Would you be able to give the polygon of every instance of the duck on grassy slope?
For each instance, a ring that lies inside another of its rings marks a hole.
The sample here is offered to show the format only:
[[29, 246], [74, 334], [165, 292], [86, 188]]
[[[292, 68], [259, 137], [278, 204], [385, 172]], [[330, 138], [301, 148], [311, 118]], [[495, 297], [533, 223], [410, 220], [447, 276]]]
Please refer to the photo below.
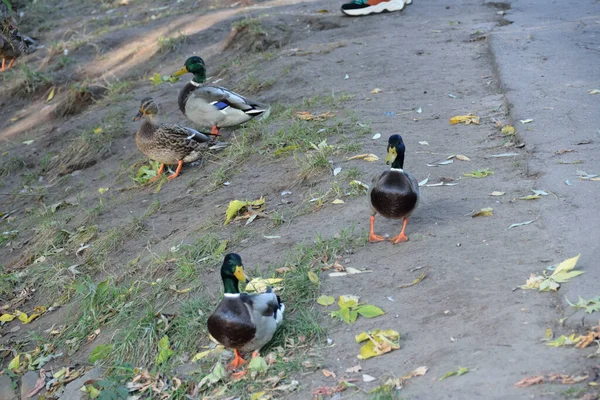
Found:
[[368, 199], [372, 210], [372, 214], [370, 218], [370, 228], [369, 239], [371, 243], [385, 240], [385, 238], [374, 233], [374, 225], [375, 215], [378, 213], [387, 218], [396, 219], [403, 219], [403, 223], [402, 230], [399, 235], [390, 239], [391, 242], [395, 244], [409, 240], [405, 233], [408, 218], [416, 208], [419, 202], [420, 194], [418, 183], [416, 179], [408, 172], [403, 169], [404, 164], [405, 146], [401, 136], [399, 135], [392, 135], [388, 140], [386, 164], [391, 164], [391, 169], [386, 171], [377, 178], [374, 179], [368, 194]]
[[211, 134], [217, 136], [220, 128], [240, 125], [266, 112], [268, 108], [246, 98], [223, 87], [204, 85], [206, 78], [206, 69], [204, 61], [199, 56], [194, 56], [187, 59], [183, 68], [173, 74], [173, 76], [179, 76], [190, 72], [194, 75], [191, 81], [181, 89], [178, 100], [180, 110], [190, 120], [200, 126], [212, 126]]
[[266, 293], [256, 294], [239, 293], [238, 283], [247, 281], [240, 255], [233, 253], [225, 255], [221, 270], [221, 276], [224, 287], [224, 297], [207, 322], [209, 333], [220, 343], [224, 346], [233, 349], [235, 354], [234, 360], [227, 366], [231, 370], [238, 368], [246, 363], [238, 351], [257, 351], [270, 341], [277, 328], [282, 321], [285, 306], [271, 288], [267, 288]]
[[144, 115], [146, 118], [135, 135], [135, 143], [139, 150], [151, 159], [161, 163], [157, 176], [153, 180], [157, 178], [162, 174], [165, 165], [178, 165], [174, 174], [170, 175], [168, 179], [173, 179], [180, 174], [183, 163], [196, 161], [209, 149], [221, 148], [223, 145], [209, 146], [209, 137], [193, 129], [173, 124], [155, 124], [155, 118], [159, 110], [157, 105], [152, 98], [148, 97], [143, 99], [134, 121], [140, 120]]
[[[36, 43], [33, 39], [26, 35], [19, 33], [15, 20], [11, 17], [5, 17], [0, 23], [0, 58], [2, 59], [1, 63], [0, 72], [3, 72], [11, 67], [16, 59], [22, 55], [31, 53], [36, 50], [35, 43]], [[6, 60], [9, 59], [10, 61], [6, 66]]]

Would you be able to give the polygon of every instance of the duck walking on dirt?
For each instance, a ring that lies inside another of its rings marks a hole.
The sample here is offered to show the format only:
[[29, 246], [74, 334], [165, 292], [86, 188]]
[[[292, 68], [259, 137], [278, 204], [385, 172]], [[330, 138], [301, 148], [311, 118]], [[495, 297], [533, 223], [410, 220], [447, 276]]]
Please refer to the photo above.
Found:
[[155, 124], [155, 118], [158, 113], [158, 106], [150, 96], [142, 100], [139, 110], [133, 121], [137, 121], [145, 116], [145, 120], [135, 135], [135, 143], [139, 150], [151, 159], [162, 163], [156, 176], [152, 180], [157, 179], [163, 172], [164, 166], [177, 164], [177, 168], [174, 174], [170, 175], [168, 179], [174, 179], [180, 174], [183, 163], [196, 161], [208, 150], [223, 148], [226, 144], [209, 145], [210, 138], [194, 129], [173, 124]]
[[[0, 58], [2, 59], [1, 63], [0, 72], [10, 69], [16, 59], [22, 55], [31, 53], [37, 49], [35, 41], [29, 36], [19, 33], [15, 20], [11, 17], [5, 17], [0, 23]], [[10, 61], [6, 66], [6, 60], [9, 59]]]
[[[260, 349], [271, 340], [277, 328], [282, 323], [285, 306], [276, 294], [269, 287], [265, 293], [253, 294], [240, 293], [238, 286], [239, 282], [245, 282], [246, 278], [241, 258], [238, 254], [230, 253], [225, 256], [221, 271], [221, 276], [224, 287], [224, 297], [207, 322], [209, 333], [220, 343], [224, 346], [234, 350], [235, 358], [228, 366], [229, 370], [235, 370], [246, 363], [238, 351], [254, 351], [253, 358], [257, 356]], [[236, 378], [244, 375], [246, 371], [242, 371], [235, 374]]]
[[378, 213], [387, 218], [396, 219], [403, 219], [403, 225], [400, 234], [390, 239], [393, 244], [408, 241], [405, 231], [408, 219], [418, 205], [420, 194], [418, 183], [416, 179], [408, 172], [403, 169], [405, 152], [405, 145], [400, 135], [392, 135], [388, 140], [386, 164], [391, 164], [391, 169], [385, 172], [378, 177], [374, 179], [368, 194], [368, 199], [372, 210], [372, 214], [370, 218], [370, 227], [369, 240], [371, 243], [385, 240], [385, 238], [374, 233], [374, 227], [375, 215]]
[[212, 127], [211, 135], [218, 136], [220, 128], [240, 125], [266, 112], [269, 108], [248, 99], [223, 87], [204, 85], [206, 78], [206, 68], [203, 59], [196, 55], [187, 59], [183, 68], [171, 75], [175, 77], [191, 72], [194, 76], [191, 81], [181, 89], [178, 100], [180, 110], [190, 120], [200, 126], [208, 126]]

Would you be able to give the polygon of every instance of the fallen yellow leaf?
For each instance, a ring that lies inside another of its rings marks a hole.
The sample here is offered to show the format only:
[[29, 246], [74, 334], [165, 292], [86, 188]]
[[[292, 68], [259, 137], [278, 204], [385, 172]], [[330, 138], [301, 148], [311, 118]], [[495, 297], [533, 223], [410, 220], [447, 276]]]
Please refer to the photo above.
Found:
[[461, 115], [455, 116], [450, 119], [450, 124], [454, 124], [465, 123], [465, 125], [468, 125], [472, 123], [475, 124], [479, 124], [479, 117], [472, 114], [468, 114], [470, 115]]
[[362, 359], [366, 359], [381, 355], [400, 348], [399, 341], [400, 335], [397, 331], [391, 330], [380, 330], [378, 329], [370, 332], [363, 332], [356, 336], [355, 339], [358, 344], [366, 340], [368, 342], [361, 347], [360, 353], [357, 358]]
[[369, 162], [373, 162], [378, 160], [379, 159], [377, 155], [373, 154], [361, 154], [350, 157], [346, 160], [349, 160], [362, 159]]
[[259, 208], [265, 204], [265, 200], [263, 196], [259, 199], [254, 201], [246, 201], [234, 200], [230, 201], [229, 205], [226, 211], [226, 217], [224, 225], [227, 225], [243, 208], [248, 207], [259, 207]]
[[489, 207], [487, 208], [483, 208], [479, 211], [473, 214], [472, 215], [473, 218], [481, 216], [492, 216], [493, 214], [493, 208]]
[[376, 88], [372, 90], [371, 93], [373, 94], [377, 94], [383, 91], [383, 90], [379, 88]]
[[515, 133], [515, 128], [511, 125], [507, 125], [502, 128], [501, 133], [507, 135], [514, 135]]
[[[262, 293], [266, 292], [267, 286], [273, 286], [282, 282], [284, 280], [281, 278], [254, 278], [246, 285], [245, 292], [253, 292]], [[281, 288], [277, 287], [273, 290]]]
[[55, 93], [55, 87], [53, 86], [50, 91], [49, 95], [47, 97], [46, 102], [47, 102], [51, 101], [54, 97]]

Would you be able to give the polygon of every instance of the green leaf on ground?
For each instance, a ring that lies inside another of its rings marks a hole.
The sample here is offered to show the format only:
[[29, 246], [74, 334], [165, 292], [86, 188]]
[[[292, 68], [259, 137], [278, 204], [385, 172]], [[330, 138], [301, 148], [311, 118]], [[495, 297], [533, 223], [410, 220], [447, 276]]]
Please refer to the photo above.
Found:
[[267, 371], [268, 367], [267, 363], [263, 357], [257, 356], [259, 357], [253, 357], [248, 366], [252, 379], [255, 379], [257, 375], [258, 375]]
[[581, 336], [579, 336], [575, 334], [572, 334], [568, 336], [562, 335], [556, 339], [551, 341], [547, 341], [546, 345], [554, 347], [559, 347], [573, 345], [577, 344], [581, 339]]
[[357, 308], [356, 309], [357, 313], [364, 317], [369, 318], [373, 318], [384, 314], [384, 311], [378, 307], [371, 305], [362, 305]]
[[317, 303], [321, 305], [326, 306], [332, 305], [335, 301], [335, 298], [332, 296], [322, 295], [317, 298]]
[[170, 344], [169, 339], [167, 335], [164, 335], [160, 340], [158, 344], [158, 348], [159, 352], [156, 359], [156, 364], [159, 365], [165, 363], [170, 358], [173, 353], [173, 352], [170, 348]]
[[88, 357], [89, 362], [93, 364], [97, 361], [104, 359], [112, 352], [113, 348], [112, 344], [103, 344], [95, 347], [92, 351]]
[[463, 367], [459, 367], [459, 369], [455, 371], [452, 371], [448, 372], [438, 379], [440, 381], [441, 381], [452, 376], [461, 376], [474, 370]]
[[203, 378], [202, 379], [199, 384], [199, 389], [207, 385], [209, 386], [222, 380], [227, 376], [227, 372], [221, 363], [222, 362], [217, 362], [210, 373]]
[[566, 302], [572, 307], [578, 309], [585, 309], [585, 313], [592, 313], [596, 311], [600, 311], [600, 296], [597, 296], [588, 300], [586, 300], [579, 296], [578, 302], [574, 304], [570, 302], [568, 298], [567, 299], [565, 295]]
[[463, 173], [463, 176], [467, 177], [478, 178], [484, 178], [488, 176], [493, 174], [494, 173], [487, 168], [483, 169], [481, 169], [473, 171], [469, 173]]

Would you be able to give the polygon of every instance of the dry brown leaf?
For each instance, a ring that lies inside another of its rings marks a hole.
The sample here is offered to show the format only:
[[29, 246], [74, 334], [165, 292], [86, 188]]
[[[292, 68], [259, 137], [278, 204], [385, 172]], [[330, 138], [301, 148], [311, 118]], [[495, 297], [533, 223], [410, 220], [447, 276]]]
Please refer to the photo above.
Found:
[[527, 377], [521, 380], [515, 384], [515, 387], [528, 387], [533, 385], [540, 384], [544, 382], [544, 376], [540, 375], [541, 376], [537, 376]]
[[581, 382], [589, 378], [589, 375], [575, 376], [563, 374], [551, 374], [549, 375], [548, 376], [548, 381], [551, 382], [557, 382], [563, 384], [575, 384]]
[[579, 339], [578, 343], [576, 345], [577, 348], [585, 348], [590, 345], [590, 344], [596, 340], [600, 340], [600, 324], [599, 322], [599, 326], [595, 327], [595, 330], [591, 330], [584, 336], [580, 336]]
[[356, 366], [348, 368], [346, 370], [347, 373], [356, 373], [362, 370], [362, 367], [360, 365], [356, 365]]
[[421, 366], [411, 372], [407, 375], [402, 377], [403, 380], [407, 380], [417, 376], [421, 376], [425, 375], [428, 370], [428, 367], [424, 366]]
[[287, 272], [292, 271], [292, 268], [288, 267], [283, 267], [276, 269], [276, 272], [281, 274]]
[[554, 152], [555, 155], [560, 155], [576, 151], [572, 149], [562, 149]]
[[322, 371], [323, 375], [327, 377], [331, 377], [335, 379], [336, 377], [336, 376], [335, 372], [327, 370], [328, 369], [323, 369]]
[[454, 157], [457, 159], [463, 161], [470, 161], [472, 160], [468, 157], [464, 155], [460, 154], [459, 154]]
[[299, 119], [307, 121], [321, 121], [335, 116], [337, 114], [330, 112], [325, 112], [321, 114], [317, 115], [314, 115], [307, 111], [303, 111], [299, 112], [295, 112], [294, 115]]

